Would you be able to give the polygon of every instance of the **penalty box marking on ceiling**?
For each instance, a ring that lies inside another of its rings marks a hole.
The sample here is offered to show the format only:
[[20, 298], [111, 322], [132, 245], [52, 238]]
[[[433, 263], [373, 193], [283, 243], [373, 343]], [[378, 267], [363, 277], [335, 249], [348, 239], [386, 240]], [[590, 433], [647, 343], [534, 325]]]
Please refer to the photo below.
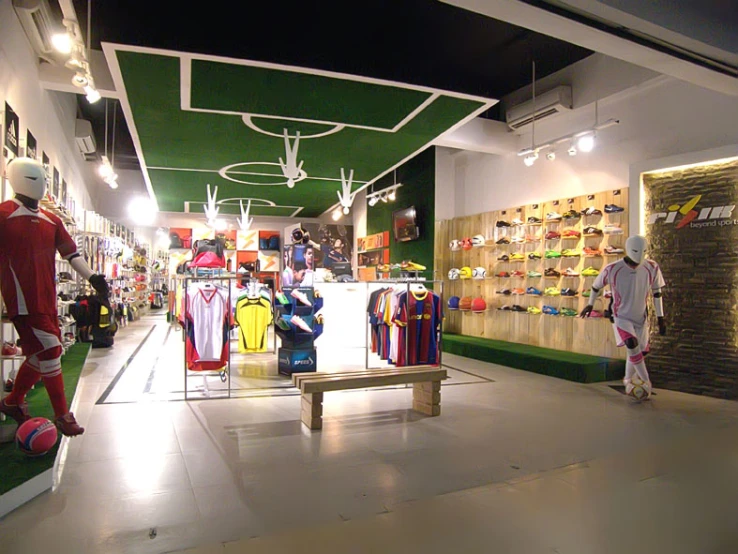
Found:
[[[290, 209], [294, 212], [288, 217], [294, 217], [304, 209], [304, 206], [281, 205], [267, 199], [252, 197], [237, 197], [235, 198], [229, 198], [217, 201], [215, 205], [222, 206], [231, 206], [240, 208], [240, 201], [246, 202], [251, 200], [252, 204], [252, 208]], [[186, 200], [184, 203], [184, 213], [197, 213], [191, 211], [190, 208], [193, 207], [198, 211], [201, 206], [205, 205], [202, 201], [196, 200]]]

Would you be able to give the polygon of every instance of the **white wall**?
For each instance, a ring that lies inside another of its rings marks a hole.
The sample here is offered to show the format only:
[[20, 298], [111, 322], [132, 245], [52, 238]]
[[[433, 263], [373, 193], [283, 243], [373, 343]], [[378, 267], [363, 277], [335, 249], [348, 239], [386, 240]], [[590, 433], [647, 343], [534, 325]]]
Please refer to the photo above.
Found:
[[0, 1], [0, 111], [4, 111], [6, 100], [18, 115], [20, 122], [19, 136], [25, 145], [26, 129], [30, 128], [37, 140], [39, 157], [44, 150], [50, 158], [51, 165], [59, 169], [61, 178], [66, 180], [69, 192], [84, 209], [94, 209], [93, 203], [85, 185], [86, 173], [85, 163], [74, 142], [74, 133], [77, 109], [75, 96], [71, 94], [45, 91], [39, 81], [38, 60], [29, 43], [10, 1]]
[[[596, 149], [588, 155], [567, 156], [565, 147], [558, 151], [556, 161], [539, 159], [533, 167], [526, 167], [521, 158], [514, 154], [503, 156], [473, 153], [467, 153], [455, 157], [456, 179], [454, 183], [455, 216], [469, 215], [564, 197], [570, 197], [628, 186], [630, 166], [647, 160], [720, 147], [738, 142], [738, 99], [710, 91], [672, 78], [658, 77], [635, 87], [600, 101], [600, 122], [612, 117], [621, 120], [621, 124], [602, 131], [598, 137]], [[540, 123], [535, 130], [537, 144], [578, 130], [594, 121], [593, 104]], [[520, 136], [520, 148], [530, 145], [530, 134]], [[437, 191], [437, 197], [452, 194], [449, 190]], [[447, 181], [440, 186], [451, 186]]]

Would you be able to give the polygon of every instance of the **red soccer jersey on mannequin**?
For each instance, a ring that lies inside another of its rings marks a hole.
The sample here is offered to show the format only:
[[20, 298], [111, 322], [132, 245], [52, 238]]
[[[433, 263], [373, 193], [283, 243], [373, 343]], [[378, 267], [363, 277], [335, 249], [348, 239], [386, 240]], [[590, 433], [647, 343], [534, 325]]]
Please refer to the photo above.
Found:
[[0, 245], [0, 287], [7, 308], [8, 314], [11, 319], [19, 315], [57, 315], [57, 307], [55, 281], [55, 252], [59, 251], [63, 258], [67, 259], [77, 252], [75, 243], [58, 217], [42, 209], [32, 210], [23, 205], [19, 200], [13, 199], [0, 204], [0, 236], [4, 237]]

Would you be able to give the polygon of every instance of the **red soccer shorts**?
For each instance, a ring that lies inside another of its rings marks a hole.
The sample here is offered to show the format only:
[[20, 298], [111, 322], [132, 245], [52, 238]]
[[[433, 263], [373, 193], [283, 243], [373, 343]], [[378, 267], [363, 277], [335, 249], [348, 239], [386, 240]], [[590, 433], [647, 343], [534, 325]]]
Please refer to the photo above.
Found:
[[14, 318], [13, 323], [19, 335], [22, 350], [28, 364], [45, 377], [52, 377], [61, 373], [61, 357], [63, 353], [60, 328], [56, 316], [44, 315], [22, 315]]

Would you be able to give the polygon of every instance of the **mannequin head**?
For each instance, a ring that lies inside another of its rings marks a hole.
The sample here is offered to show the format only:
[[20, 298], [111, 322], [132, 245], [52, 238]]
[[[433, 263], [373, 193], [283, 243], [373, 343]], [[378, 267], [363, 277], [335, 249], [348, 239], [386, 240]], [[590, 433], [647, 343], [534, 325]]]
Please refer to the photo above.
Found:
[[10, 162], [6, 169], [6, 175], [15, 193], [37, 201], [42, 199], [46, 188], [46, 176], [43, 165], [35, 159], [21, 157], [15, 159]]
[[626, 240], [625, 247], [626, 254], [629, 259], [637, 265], [639, 265], [645, 258], [645, 252], [647, 245], [645, 237], [639, 235], [635, 235], [630, 237]]

